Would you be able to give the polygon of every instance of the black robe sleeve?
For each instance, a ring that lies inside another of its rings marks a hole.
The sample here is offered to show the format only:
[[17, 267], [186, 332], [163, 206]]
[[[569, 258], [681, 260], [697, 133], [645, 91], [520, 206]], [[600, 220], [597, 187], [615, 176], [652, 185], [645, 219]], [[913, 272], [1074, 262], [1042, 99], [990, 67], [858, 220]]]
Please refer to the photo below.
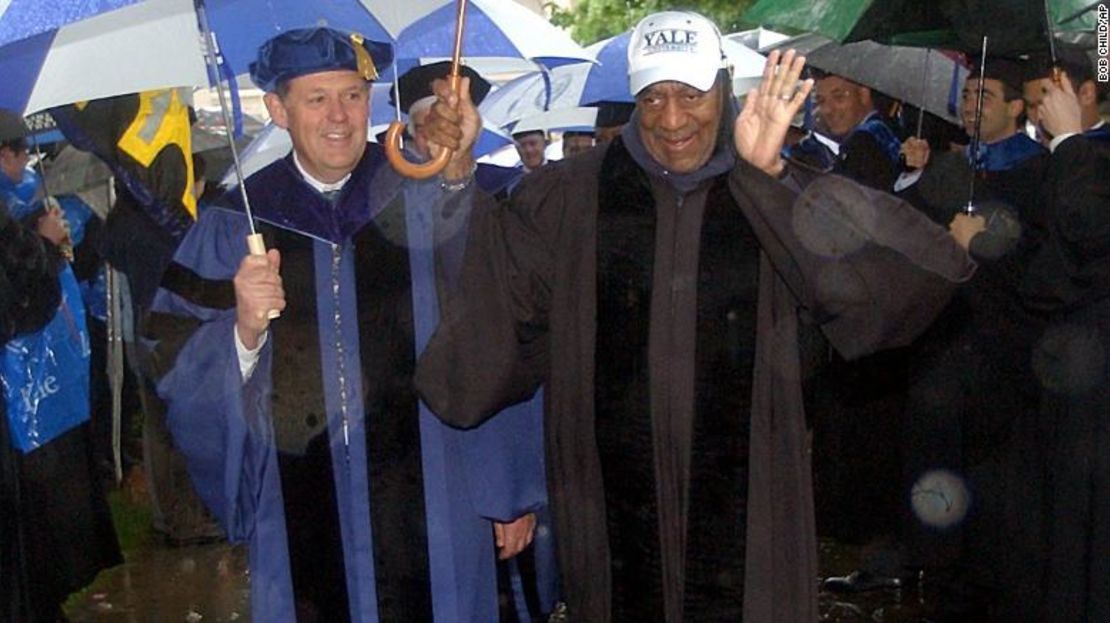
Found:
[[555, 171], [542, 170], [528, 177], [512, 195], [511, 203], [498, 204], [482, 190], [473, 190], [474, 207], [459, 289], [448, 301], [440, 326], [421, 359], [415, 378], [418, 389], [430, 408], [446, 422], [459, 427], [474, 427], [504, 408], [533, 395], [546, 375], [549, 355], [548, 318], [554, 272], [553, 240], [559, 228], [573, 224], [562, 223], [565, 187]]
[[1036, 310], [1050, 313], [1074, 308], [1110, 294], [1110, 143], [1077, 135], [1062, 142], [1050, 158], [1042, 193], [1047, 205], [1047, 238], [1037, 251], [1024, 277], [1021, 290], [1027, 303]]
[[837, 175], [822, 176], [798, 194], [742, 161], [730, 175], [731, 191], [753, 227], [778, 276], [783, 279], [807, 317], [821, 325], [824, 333], [843, 356], [852, 359], [886, 348], [907, 345], [931, 323], [952, 295], [955, 285], [970, 278], [976, 267], [964, 250], [943, 230], [911, 206], [887, 193], [870, 189]]
[[845, 157], [837, 163], [833, 170], [834, 173], [842, 175], [869, 187], [890, 192], [898, 175], [898, 169], [886, 154], [875, 138], [867, 132], [860, 131], [854, 133], [841, 148]]

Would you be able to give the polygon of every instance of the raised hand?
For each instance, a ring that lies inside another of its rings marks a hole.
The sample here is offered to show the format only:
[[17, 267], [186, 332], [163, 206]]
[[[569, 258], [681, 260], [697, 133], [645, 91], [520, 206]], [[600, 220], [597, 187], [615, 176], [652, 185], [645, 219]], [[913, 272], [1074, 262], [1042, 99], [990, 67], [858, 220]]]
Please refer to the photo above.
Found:
[[474, 162], [472, 154], [472, 148], [481, 129], [481, 120], [476, 107], [470, 98], [469, 85], [469, 78], [464, 77], [460, 79], [459, 93], [451, 93], [449, 79], [438, 79], [433, 82], [433, 90], [438, 99], [432, 108], [425, 125], [425, 133], [428, 139], [431, 156], [434, 158], [445, 148], [453, 151], [452, 157], [442, 174], [445, 179], [456, 180], [465, 177], [471, 173]]
[[1044, 97], [1038, 109], [1041, 127], [1052, 136], [1083, 132], [1079, 99], [1066, 73], [1061, 72], [1061, 81], [1059, 86], [1049, 80], [1040, 81], [1044, 84]]
[[735, 123], [734, 130], [735, 147], [740, 157], [771, 175], [778, 175], [784, 167], [781, 152], [789, 126], [813, 87], [815, 81], [808, 79], [799, 85], [798, 81], [805, 63], [805, 57], [796, 55], [795, 50], [789, 50], [785, 54], [775, 51], [768, 56], [760, 86], [748, 93], [744, 108]]

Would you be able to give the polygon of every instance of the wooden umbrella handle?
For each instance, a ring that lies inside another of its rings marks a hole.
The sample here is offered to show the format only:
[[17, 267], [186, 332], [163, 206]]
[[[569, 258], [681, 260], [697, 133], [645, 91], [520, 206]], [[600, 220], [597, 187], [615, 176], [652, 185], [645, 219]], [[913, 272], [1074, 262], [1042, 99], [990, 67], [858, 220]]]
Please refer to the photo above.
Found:
[[[436, 175], [445, 168], [453, 154], [451, 150], [444, 149], [431, 161], [421, 164], [415, 164], [406, 160], [400, 148], [400, 139], [406, 125], [400, 121], [392, 121], [387, 131], [384, 146], [388, 161], [401, 175], [414, 179], [425, 179]], [[466, 0], [457, 0], [456, 27], [451, 69], [449, 76], [451, 93], [459, 94], [460, 78], [459, 68], [464, 30]]]
[[[407, 124], [400, 121], [392, 121], [388, 127], [384, 141], [384, 146], [387, 158], [395, 170], [402, 175], [414, 179], [423, 180], [438, 174], [445, 168], [453, 154], [451, 150], [444, 149], [433, 159], [425, 163], [419, 164], [412, 163], [406, 160], [400, 148], [400, 140]], [[457, 56], [452, 65], [452, 73], [448, 75], [452, 93], [458, 93], [460, 78], [458, 71]]]

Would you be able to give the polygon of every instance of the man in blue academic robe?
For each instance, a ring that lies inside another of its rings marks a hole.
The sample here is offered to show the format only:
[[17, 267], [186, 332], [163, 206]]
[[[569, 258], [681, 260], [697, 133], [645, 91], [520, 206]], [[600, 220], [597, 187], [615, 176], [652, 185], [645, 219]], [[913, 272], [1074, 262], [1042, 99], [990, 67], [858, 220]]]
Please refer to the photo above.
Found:
[[406, 181], [390, 168], [380, 148], [367, 144], [368, 83], [391, 59], [390, 47], [323, 27], [284, 32], [263, 46], [251, 70], [275, 122], [292, 135], [294, 151], [251, 177], [245, 184], [257, 225], [270, 249], [266, 255], [248, 255], [249, 224], [237, 195], [205, 212], [184, 240], [164, 278], [149, 321], [148, 337], [158, 340], [153, 363], [175, 441], [185, 455], [199, 492], [234, 539], [249, 542], [253, 617], [257, 621], [497, 621], [495, 558], [516, 554], [532, 540], [533, 513], [546, 504], [538, 402], [525, 403], [514, 417], [498, 418], [478, 430], [463, 432], [441, 425], [417, 398], [411, 379], [416, 359], [438, 323], [439, 292], [450, 292], [459, 249], [466, 231], [474, 166], [470, 150], [479, 122], [463, 86], [460, 107], [465, 113], [428, 129], [436, 146], [463, 137], [442, 175], [422, 182]]

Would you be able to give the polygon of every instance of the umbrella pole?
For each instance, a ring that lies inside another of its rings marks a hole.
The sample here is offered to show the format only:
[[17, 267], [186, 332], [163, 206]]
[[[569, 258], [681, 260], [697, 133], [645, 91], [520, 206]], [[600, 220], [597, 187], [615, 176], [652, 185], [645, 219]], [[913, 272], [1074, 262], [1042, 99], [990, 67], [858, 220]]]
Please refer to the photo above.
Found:
[[975, 191], [975, 183], [978, 172], [981, 124], [981, 119], [984, 95], [985, 77], [985, 69], [988, 41], [988, 37], [984, 35], [982, 41], [982, 46], [980, 59], [976, 106], [974, 122], [974, 128], [970, 147], [971, 151], [971, 159], [972, 173], [969, 184], [968, 201], [964, 208], [964, 214], [973, 215], [977, 212], [974, 205]]
[[36, 136], [32, 133], [31, 137], [37, 160], [36, 165], [39, 171], [44, 196], [48, 197], [50, 196], [42, 152]]
[[[397, 95], [394, 99], [395, 122], [402, 123], [401, 100], [399, 82], [399, 72], [396, 58], [392, 60], [393, 74], [393, 93]], [[399, 138], [399, 147], [403, 150], [405, 141], [403, 132]]]
[[1053, 21], [1049, 4], [1049, 0], [1044, 0], [1045, 22], [1046, 34], [1048, 39], [1052, 80], [1058, 87], [1062, 87], [1062, 73], [1057, 64], [1057, 53], [1053, 25]]
[[108, 375], [112, 400], [111, 441], [115, 481], [117, 485], [122, 481], [122, 463], [121, 450], [122, 416], [123, 359], [122, 344], [122, 310], [119, 287], [120, 273], [109, 264], [106, 268], [107, 274], [108, 320], [107, 324], [108, 344]]
[[921, 104], [918, 115], [916, 133], [916, 138], [921, 139], [923, 131], [923, 124], [925, 112], [925, 104], [928, 93], [929, 73], [930, 67], [931, 49], [927, 47], [925, 55], [924, 69], [921, 84]]
[[[265, 244], [261, 235], [257, 230], [245, 184], [241, 161], [231, 132], [232, 122], [229, 107], [222, 86], [222, 81], [219, 76], [217, 56], [218, 50], [215, 34], [211, 29], [208, 20], [204, 0], [195, 0], [195, 8], [207, 52], [206, 56], [211, 81], [216, 90], [225, 127], [225, 132], [233, 163], [240, 194], [249, 225], [250, 233], [247, 238], [248, 249], [252, 255], [266, 255]], [[275, 319], [281, 316], [279, 310], [269, 310], [266, 314], [268, 319]]]

